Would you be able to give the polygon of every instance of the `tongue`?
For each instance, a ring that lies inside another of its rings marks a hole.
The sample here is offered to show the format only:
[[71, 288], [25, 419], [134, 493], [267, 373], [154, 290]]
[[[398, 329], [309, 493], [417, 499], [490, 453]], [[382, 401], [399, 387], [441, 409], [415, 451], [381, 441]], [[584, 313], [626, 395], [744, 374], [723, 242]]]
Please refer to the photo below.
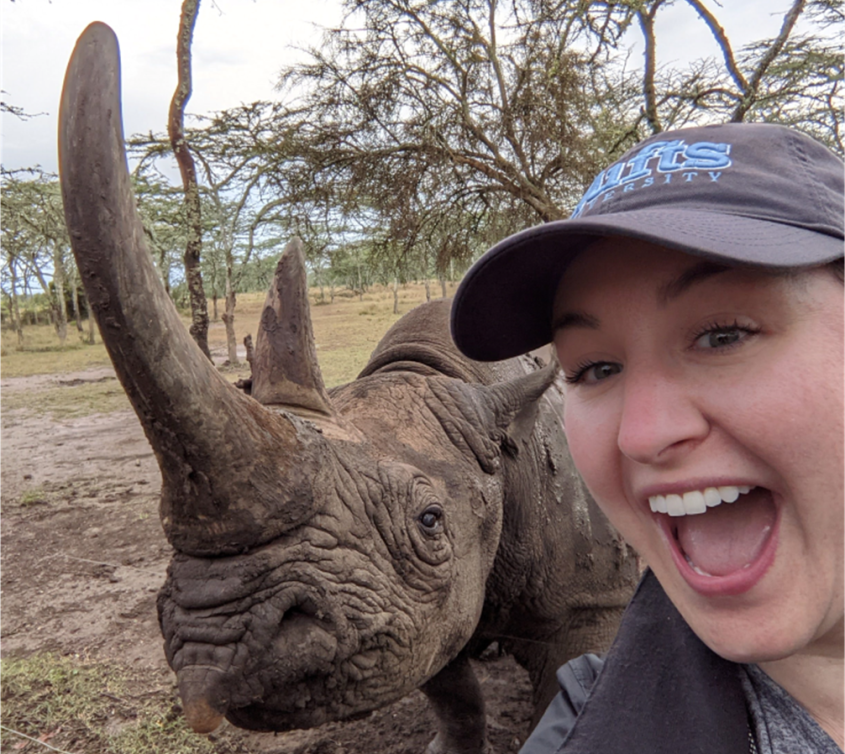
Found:
[[741, 569], [755, 560], [769, 536], [776, 519], [776, 508], [769, 492], [757, 487], [733, 504], [724, 503], [699, 515], [688, 515], [677, 519], [677, 535], [681, 548], [691, 562], [702, 571], [714, 576], [725, 576]]

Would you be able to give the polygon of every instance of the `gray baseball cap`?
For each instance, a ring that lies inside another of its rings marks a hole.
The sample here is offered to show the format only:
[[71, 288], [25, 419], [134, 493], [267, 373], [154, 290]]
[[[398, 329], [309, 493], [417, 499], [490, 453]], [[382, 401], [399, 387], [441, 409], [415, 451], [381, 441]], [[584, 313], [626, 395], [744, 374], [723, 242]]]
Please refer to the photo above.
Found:
[[467, 357], [486, 362], [512, 357], [551, 342], [552, 305], [559, 282], [571, 260], [599, 237], [615, 236], [645, 240], [695, 255], [731, 263], [783, 268], [820, 265], [843, 257], [843, 161], [826, 147], [801, 132], [775, 124], [730, 123], [664, 132], [645, 139], [597, 176], [569, 219], [546, 223], [508, 237], [485, 253], [466, 274], [456, 293], [451, 312], [452, 338]]

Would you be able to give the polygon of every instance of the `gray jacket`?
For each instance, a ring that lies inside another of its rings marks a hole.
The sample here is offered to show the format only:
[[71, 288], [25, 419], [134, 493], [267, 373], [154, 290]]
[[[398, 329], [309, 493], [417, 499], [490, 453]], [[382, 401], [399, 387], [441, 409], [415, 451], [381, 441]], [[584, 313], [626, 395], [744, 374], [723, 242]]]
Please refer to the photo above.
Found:
[[624, 616], [616, 639], [605, 660], [589, 654], [569, 662], [557, 672], [561, 689], [519, 754], [748, 754], [754, 743], [742, 681], [742, 667], [718, 657], [697, 638], [673, 605], [650, 570], [642, 580]]

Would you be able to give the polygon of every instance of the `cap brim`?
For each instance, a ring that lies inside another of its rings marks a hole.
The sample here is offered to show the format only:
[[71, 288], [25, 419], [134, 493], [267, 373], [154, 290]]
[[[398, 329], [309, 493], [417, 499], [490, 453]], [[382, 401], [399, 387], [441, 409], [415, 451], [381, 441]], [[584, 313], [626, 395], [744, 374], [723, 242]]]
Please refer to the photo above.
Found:
[[553, 301], [560, 279], [571, 260], [597, 237], [618, 236], [644, 240], [699, 256], [718, 259], [731, 263], [783, 268], [819, 265], [843, 257], [843, 241], [840, 237], [780, 223], [705, 211], [653, 208], [549, 223], [531, 228], [507, 238], [488, 251], [471, 269], [461, 283], [454, 299], [451, 316], [452, 335], [456, 345], [466, 356], [479, 361], [495, 361], [513, 357], [549, 343], [552, 339], [551, 322]]

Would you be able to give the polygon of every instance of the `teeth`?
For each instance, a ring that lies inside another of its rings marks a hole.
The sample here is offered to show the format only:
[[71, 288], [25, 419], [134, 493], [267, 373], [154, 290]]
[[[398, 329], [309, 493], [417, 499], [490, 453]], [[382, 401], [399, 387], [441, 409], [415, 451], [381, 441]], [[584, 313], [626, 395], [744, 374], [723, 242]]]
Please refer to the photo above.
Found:
[[738, 487], [732, 486], [725, 487], [719, 487], [718, 491], [724, 502], [729, 503], [734, 503], [738, 498], [740, 493]]
[[668, 511], [667, 511], [670, 516], [681, 516], [685, 515], [684, 505], [682, 497], [676, 494], [671, 494], [666, 496], [666, 503]]
[[705, 512], [707, 508], [705, 501], [704, 494], [699, 491], [693, 491], [683, 494], [683, 500], [685, 513], [688, 515], [700, 514]]
[[717, 488], [711, 487], [704, 489], [704, 496], [707, 507], [714, 507], [719, 505], [723, 501]]
[[738, 486], [709, 487], [702, 490], [695, 490], [687, 492], [682, 495], [675, 494], [650, 496], [649, 501], [651, 512], [666, 513], [671, 516], [695, 515], [706, 512], [707, 508], [719, 506], [722, 502], [733, 503], [741, 496], [751, 491], [751, 486], [742, 485]]

